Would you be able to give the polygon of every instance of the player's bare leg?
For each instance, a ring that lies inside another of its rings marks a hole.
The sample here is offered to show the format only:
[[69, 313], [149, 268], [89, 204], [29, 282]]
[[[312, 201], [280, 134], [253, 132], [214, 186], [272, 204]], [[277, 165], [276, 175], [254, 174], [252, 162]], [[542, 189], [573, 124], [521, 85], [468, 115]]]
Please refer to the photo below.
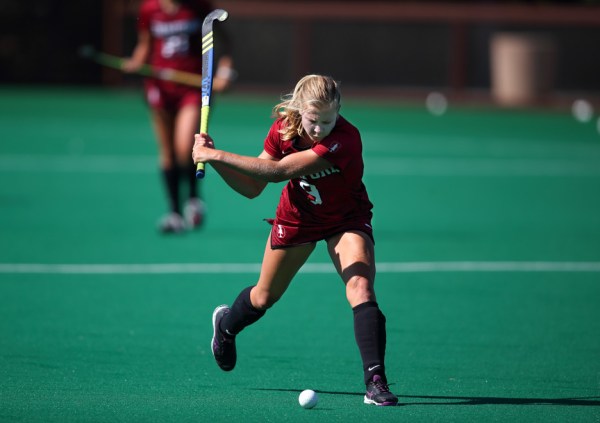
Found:
[[169, 203], [169, 208], [170, 212], [163, 218], [159, 224], [159, 228], [163, 233], [180, 232], [184, 229], [184, 223], [179, 202], [179, 167], [175, 158], [174, 141], [173, 137], [175, 121], [171, 113], [163, 109], [152, 109], [151, 113], [152, 121], [158, 141], [159, 159], [162, 175]]
[[347, 298], [353, 310], [355, 338], [362, 358], [366, 391], [364, 402], [368, 404], [385, 405], [396, 405], [398, 401], [397, 397], [389, 391], [385, 371], [385, 359], [386, 337], [385, 317], [380, 310], [377, 302], [374, 288], [375, 272], [375, 258], [373, 241], [366, 234], [359, 231], [349, 231], [328, 239], [328, 250], [333, 262], [345, 285]]
[[278, 301], [287, 289], [293, 278], [309, 257], [315, 248], [316, 244], [312, 243], [294, 247], [281, 249], [271, 249], [269, 240], [265, 249], [260, 276], [257, 284], [251, 291], [250, 297], [253, 307], [261, 310], [265, 310], [271, 307], [274, 303]]
[[183, 172], [180, 178], [188, 183], [189, 193], [183, 209], [183, 214], [187, 228], [194, 228], [202, 225], [204, 214], [204, 204], [201, 200], [198, 190], [198, 181], [195, 176], [195, 167], [189, 153], [192, 149], [194, 142], [194, 135], [197, 131], [199, 126], [200, 112], [200, 108], [194, 104], [187, 104], [180, 109], [175, 119], [174, 132], [174, 153], [178, 168]]
[[269, 239], [266, 246], [260, 275], [258, 283], [243, 290], [238, 296], [231, 307], [224, 305], [217, 307], [213, 313], [213, 336], [211, 344], [211, 348], [216, 361], [220, 368], [225, 371], [229, 371], [234, 368], [237, 360], [237, 352], [235, 342], [235, 336], [240, 333], [243, 329], [259, 320], [271, 306], [281, 298], [295, 275], [311, 254], [315, 247], [315, 243], [284, 249], [271, 249]]

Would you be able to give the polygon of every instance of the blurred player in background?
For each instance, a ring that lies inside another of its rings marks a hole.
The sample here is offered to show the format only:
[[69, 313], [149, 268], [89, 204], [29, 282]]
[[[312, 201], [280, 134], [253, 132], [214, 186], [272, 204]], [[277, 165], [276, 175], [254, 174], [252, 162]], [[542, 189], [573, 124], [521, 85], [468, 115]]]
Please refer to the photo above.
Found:
[[[204, 214], [204, 204], [199, 194], [199, 184], [195, 177], [195, 168], [189, 154], [194, 140], [194, 134], [198, 131], [201, 100], [201, 89], [147, 77], [144, 84], [146, 99], [149, 105], [153, 127], [158, 141], [160, 165], [169, 203], [169, 213], [159, 221], [159, 229], [165, 233], [177, 233], [201, 225]], [[135, 73], [145, 62], [160, 68], [167, 68], [200, 74], [202, 69], [201, 28], [204, 17], [214, 9], [211, 2], [202, 0], [142, 0], [137, 24], [138, 40], [131, 57], [123, 64], [123, 71]], [[231, 43], [226, 33], [221, 33], [223, 51], [218, 61], [213, 86], [216, 93], [229, 87], [234, 73], [230, 49]], [[180, 191], [186, 184], [189, 191], [185, 198]]]
[[231, 306], [219, 306], [214, 310], [212, 352], [221, 370], [230, 371], [235, 367], [237, 356], [235, 337], [246, 327], [256, 322], [281, 298], [295, 275], [313, 252], [318, 241], [325, 240], [331, 258], [346, 288], [346, 297], [353, 311], [355, 337], [363, 362], [364, 382], [366, 386], [365, 404], [396, 405], [398, 400], [388, 387], [385, 370], [386, 320], [377, 303], [374, 287], [375, 271], [374, 241], [371, 224], [372, 206], [362, 179], [363, 174], [362, 143], [359, 131], [339, 114], [340, 94], [337, 83], [328, 76], [308, 75], [300, 80], [292, 93], [273, 109], [276, 118], [264, 142], [264, 148], [258, 157], [243, 156], [215, 149], [213, 140], [206, 134], [197, 134], [193, 152], [193, 161], [210, 163], [229, 186], [242, 195], [253, 198], [260, 194], [268, 183], [289, 180], [282, 193], [265, 251], [258, 283], [241, 291]]

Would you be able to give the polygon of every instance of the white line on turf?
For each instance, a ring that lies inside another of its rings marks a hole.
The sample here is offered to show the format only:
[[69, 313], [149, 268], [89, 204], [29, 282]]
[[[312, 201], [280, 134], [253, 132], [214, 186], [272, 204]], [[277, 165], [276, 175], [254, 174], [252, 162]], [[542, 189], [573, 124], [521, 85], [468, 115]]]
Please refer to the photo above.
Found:
[[[51, 264], [29, 263], [0, 263], [0, 274], [7, 274], [164, 274], [228, 274], [239, 274], [258, 273], [260, 269], [260, 263], [179, 263], [147, 264]], [[482, 272], [496, 273], [501, 272], [600, 272], [600, 262], [569, 262], [535, 261], [528, 262], [512, 261], [457, 261], [453, 262], [383, 262], [377, 264], [377, 272], [385, 273]], [[334, 269], [332, 263], [307, 263], [299, 272], [316, 274], [333, 273]]]

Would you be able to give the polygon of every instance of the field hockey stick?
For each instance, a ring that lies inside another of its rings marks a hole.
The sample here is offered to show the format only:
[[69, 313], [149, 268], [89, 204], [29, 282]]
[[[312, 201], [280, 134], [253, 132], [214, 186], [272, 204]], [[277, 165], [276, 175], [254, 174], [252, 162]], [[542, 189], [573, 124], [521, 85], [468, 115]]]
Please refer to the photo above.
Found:
[[[168, 68], [161, 68], [145, 64], [133, 73], [148, 77], [153, 77], [159, 79], [173, 82], [194, 87], [201, 87], [202, 83], [202, 75]], [[101, 52], [96, 51], [92, 46], [82, 46], [79, 51], [80, 56], [92, 60], [101, 65], [123, 71], [123, 64], [127, 59]]]
[[[225, 10], [217, 9], [209, 13], [204, 19], [202, 27], [202, 82], [201, 86], [202, 98], [200, 128], [200, 133], [208, 133], [208, 126], [213, 77], [214, 44], [213, 33], [213, 22], [216, 20], [223, 22], [228, 18], [228, 14]], [[201, 162], [197, 163], [196, 174], [196, 179], [202, 179], [205, 174], [205, 164]]]

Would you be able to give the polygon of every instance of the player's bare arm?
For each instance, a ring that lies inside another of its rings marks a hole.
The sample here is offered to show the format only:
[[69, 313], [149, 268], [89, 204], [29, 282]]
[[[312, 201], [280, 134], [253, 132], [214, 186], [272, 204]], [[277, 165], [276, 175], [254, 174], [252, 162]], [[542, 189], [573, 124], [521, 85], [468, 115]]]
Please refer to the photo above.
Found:
[[122, 69], [126, 72], [135, 72], [143, 66], [147, 59], [150, 54], [151, 44], [151, 36], [149, 31], [139, 31], [138, 36], [138, 41], [134, 50], [131, 57], [123, 62]]
[[211, 163], [218, 162], [239, 172], [265, 182], [280, 182], [325, 170], [332, 167], [331, 163], [317, 155], [313, 150], [307, 150], [289, 155], [280, 160], [266, 160], [261, 157], [254, 158], [214, 149], [212, 158], [208, 160]]
[[196, 135], [196, 141], [193, 151], [194, 162], [203, 162], [210, 163], [232, 188], [241, 193], [246, 195], [231, 184], [229, 179], [234, 178], [236, 184], [251, 185], [251, 180], [262, 182], [261, 191], [268, 182], [279, 182], [321, 171], [331, 168], [332, 164], [318, 155], [313, 150], [307, 150], [289, 155], [280, 160], [277, 160], [264, 151], [257, 157], [243, 156], [220, 150], [214, 149], [214, 144], [208, 135]]
[[[262, 193], [267, 184], [267, 181], [260, 180], [242, 173], [224, 164], [216, 162], [212, 162], [211, 165], [228, 185], [238, 193], [248, 198], [254, 198]], [[267, 153], [263, 151], [258, 157], [265, 160], [276, 160]]]
[[[239, 172], [223, 164], [216, 162], [212, 162], [211, 165], [228, 185], [235, 191], [248, 198], [254, 198], [261, 194], [268, 182], [260, 180]], [[199, 155], [205, 150], [214, 149], [214, 143], [211, 137], [204, 133], [202, 134], [196, 134], [192, 157], [195, 163], [197, 163], [196, 157], [200, 157]], [[274, 160], [271, 156], [264, 152], [258, 157]]]

